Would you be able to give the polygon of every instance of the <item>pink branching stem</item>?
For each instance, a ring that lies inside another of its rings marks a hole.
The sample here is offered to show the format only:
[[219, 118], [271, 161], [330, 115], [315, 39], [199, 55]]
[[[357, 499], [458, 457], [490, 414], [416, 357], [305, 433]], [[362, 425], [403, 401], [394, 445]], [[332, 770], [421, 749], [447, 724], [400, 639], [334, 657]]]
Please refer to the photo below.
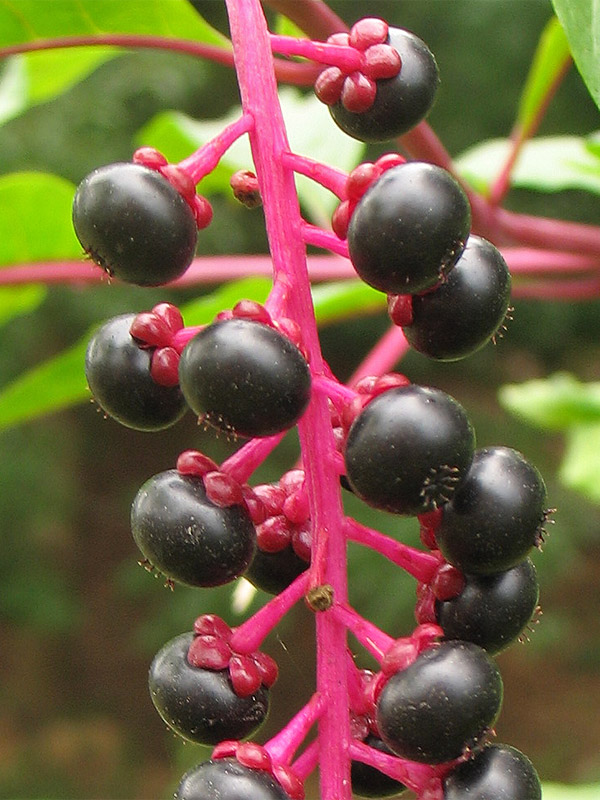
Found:
[[362, 378], [367, 376], [384, 374], [391, 370], [401, 359], [409, 349], [409, 345], [400, 327], [392, 326], [380, 339], [367, 356], [356, 369], [347, 384], [352, 386]]
[[[53, 49], [60, 49], [84, 46], [113, 46], [134, 49], [166, 50], [209, 60], [227, 66], [233, 66], [233, 53], [228, 46], [220, 46], [189, 40], [141, 34], [91, 34], [76, 36], [47, 38], [0, 47], [0, 59], [13, 55]], [[278, 80], [295, 85], [305, 86], [313, 84], [322, 68], [312, 63], [299, 63], [275, 58], [273, 65]]]
[[511, 237], [512, 243], [518, 243], [524, 246], [537, 247], [565, 252], [593, 255], [597, 256], [600, 252], [600, 227], [587, 224], [514, 213], [499, 207], [493, 213], [493, 220], [499, 236]]
[[273, 284], [268, 297], [264, 304], [266, 309], [271, 315], [275, 319], [285, 314], [285, 310], [288, 302], [289, 292], [291, 287], [289, 281], [284, 274], [279, 274], [278, 278]]
[[386, 558], [399, 566], [419, 581], [427, 583], [431, 580], [440, 563], [440, 559], [430, 553], [409, 546], [375, 530], [367, 527], [348, 517], [345, 523], [344, 529], [349, 540], [368, 547], [380, 553]]
[[298, 748], [305, 739], [310, 729], [327, 708], [327, 700], [322, 695], [315, 693], [304, 707], [273, 737], [265, 744], [265, 748], [271, 756], [274, 762], [284, 764], [289, 764]]
[[245, 444], [221, 464], [221, 470], [228, 474], [240, 483], [245, 483], [252, 474], [277, 446], [285, 436], [286, 431], [269, 437], [257, 438], [253, 439]]
[[344, 257], [348, 257], [348, 246], [346, 241], [342, 240], [335, 234], [308, 223], [304, 223], [302, 229], [302, 235], [305, 242], [320, 248], [328, 250], [336, 254]]
[[231, 641], [231, 648], [238, 653], [250, 653], [258, 649], [263, 641], [270, 632], [300, 599], [304, 596], [308, 582], [308, 572], [303, 572], [282, 592], [269, 601], [251, 617], [235, 629]]
[[522, 275], [535, 274], [541, 276], [554, 276], [559, 277], [559, 273], [587, 272], [594, 273], [600, 273], [600, 259], [596, 256], [570, 252], [561, 252], [554, 250], [520, 247], [502, 248], [502, 253], [511, 272], [515, 275]]
[[382, 631], [375, 625], [361, 616], [351, 607], [345, 604], [335, 603], [332, 608], [332, 612], [335, 616], [354, 636], [369, 653], [379, 662], [383, 659], [384, 655], [394, 642], [394, 639]]
[[290, 152], [283, 154], [283, 164], [298, 173], [306, 176], [328, 189], [342, 200], [346, 198], [346, 186], [348, 175], [346, 172], [314, 160], [307, 157]]
[[361, 672], [357, 666], [352, 653], [348, 650], [346, 659], [347, 667], [349, 698], [349, 705], [353, 712], [359, 714], [366, 713], [369, 709], [369, 704], [365, 690], [365, 684], [361, 677]]
[[597, 300], [600, 295], [600, 278], [590, 278], [578, 280], [560, 280], [536, 281], [517, 285], [513, 290], [513, 296], [525, 299], [550, 300], [552, 301]]
[[[311, 296], [305, 249], [301, 231], [302, 219], [295, 187], [294, 172], [282, 163], [283, 154], [290, 151], [278, 98], [268, 31], [259, 0], [226, 0], [243, 111], [254, 116], [255, 124], [249, 135], [257, 177], [259, 182], [275, 278], [280, 274], [287, 275], [293, 288], [288, 306], [289, 315], [301, 326], [304, 343], [313, 375], [325, 374], [325, 370]], [[315, 393], [298, 427], [309, 500], [314, 561], [308, 571], [309, 583], [315, 571], [321, 574], [336, 599], [343, 603], [347, 600], [346, 544], [340, 528], [343, 515], [338, 473], [333, 469], [330, 456], [336, 451], [327, 399]], [[346, 648], [346, 631], [327, 610], [316, 612], [317, 644], [317, 691], [329, 700], [328, 712], [319, 721], [319, 748], [326, 757], [322, 759], [320, 772], [321, 800], [351, 800], [350, 765], [348, 754], [350, 727], [347, 705], [346, 670], [340, 668]]]
[[353, 759], [371, 765], [390, 777], [401, 782], [418, 795], [428, 785], [431, 780], [439, 774], [439, 770], [429, 765], [413, 762], [394, 756], [386, 754], [357, 740], [353, 740], [350, 746], [350, 752]]
[[319, 741], [315, 740], [309, 744], [302, 754], [293, 762], [292, 767], [293, 772], [303, 781], [314, 771], [319, 761]]
[[526, 127], [517, 126], [513, 131], [510, 138], [512, 146], [505, 163], [491, 187], [489, 194], [489, 201], [492, 206], [499, 206], [510, 189], [510, 181], [513, 170], [524, 143], [533, 136], [543, 120], [550, 103], [572, 64], [572, 58], [569, 52], [564, 59], [562, 65], [551, 84], [547, 88], [546, 92], [535, 114]]
[[337, 66], [343, 73], [350, 73], [359, 69], [363, 66], [364, 58], [362, 53], [353, 47], [326, 43], [280, 35], [270, 34], [271, 47], [274, 53], [289, 56], [300, 56], [322, 64]]
[[348, 402], [354, 399], [356, 392], [349, 387], [333, 379], [322, 376], [318, 376], [313, 379], [312, 386], [313, 391], [319, 392], [334, 400], [338, 399], [344, 402]]
[[234, 142], [251, 129], [254, 123], [253, 116], [244, 113], [239, 119], [225, 127], [215, 138], [208, 142], [187, 158], [179, 162], [179, 166], [188, 172], [190, 176], [196, 184], [209, 173], [214, 170], [225, 153]]

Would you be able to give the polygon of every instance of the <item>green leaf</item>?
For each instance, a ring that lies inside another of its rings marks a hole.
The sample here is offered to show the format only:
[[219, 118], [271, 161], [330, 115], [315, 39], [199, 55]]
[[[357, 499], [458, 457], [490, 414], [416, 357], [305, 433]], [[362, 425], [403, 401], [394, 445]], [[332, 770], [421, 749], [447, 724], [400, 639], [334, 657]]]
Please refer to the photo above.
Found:
[[598, 0], [552, 0], [555, 12], [565, 31], [575, 63], [588, 89], [596, 104], [600, 107], [600, 71], [598, 67], [600, 63], [600, 5]]
[[600, 783], [581, 785], [572, 785], [549, 783], [544, 782], [543, 787], [542, 796], [544, 800], [596, 800], [600, 795]]
[[128, 33], [180, 38], [218, 45], [225, 45], [228, 41], [204, 20], [186, 0], [127, 0], [123, 2], [111, 0], [0, 0], [0, 47], [48, 38], [115, 33]]
[[[304, 95], [294, 88], [284, 86], [280, 91], [280, 101], [290, 140], [291, 149], [295, 152], [346, 171], [353, 169], [364, 151], [364, 144], [344, 135], [336, 126], [332, 126], [328, 109], [313, 95]], [[218, 135], [224, 126], [240, 118], [241, 109], [237, 108], [218, 120], [198, 121], [174, 112], [159, 115], [140, 131], [137, 143], [151, 145], [163, 152], [170, 161], [179, 160]], [[229, 180], [231, 173], [240, 169], [253, 169], [253, 164], [247, 135], [243, 136], [230, 147], [213, 174], [206, 177], [200, 184], [199, 191], [208, 194], [212, 191], [230, 193]], [[307, 214], [316, 224], [328, 225], [338, 200], [331, 192], [304, 176], [297, 176], [297, 184], [300, 200]]]
[[516, 123], [521, 130], [527, 130], [536, 117], [554, 83], [564, 68], [570, 57], [569, 45], [563, 29], [558, 19], [553, 16], [543, 30], [521, 95]]
[[559, 479], [569, 488], [581, 493], [594, 502], [600, 503], [600, 423], [584, 425], [578, 425], [567, 431], [565, 452], [558, 473]]
[[31, 284], [22, 286], [0, 287], [0, 325], [4, 324], [16, 317], [29, 313], [37, 308], [43, 301], [46, 295], [46, 288], [40, 285]]
[[43, 173], [12, 173], [0, 177], [0, 206], [2, 210], [0, 217], [0, 266], [37, 261], [45, 261], [82, 257], [82, 249], [73, 231], [71, 220], [71, 208], [75, 188], [71, 183], [59, 177]]
[[[582, 137], [572, 136], [538, 137], [524, 144], [511, 176], [512, 187], [548, 192], [556, 192], [571, 189], [583, 190], [600, 195], [600, 160], [597, 150], [598, 139], [597, 135], [588, 139]], [[455, 165], [460, 175], [474, 186], [485, 192], [495, 179], [506, 161], [512, 145], [508, 139], [497, 139], [481, 143], [468, 150], [456, 159]]]
[[349, 280], [322, 284], [312, 287], [312, 294], [316, 317], [319, 325], [329, 324], [346, 318], [373, 313], [384, 310], [386, 306], [386, 297], [380, 292], [357, 280]]
[[186, 326], [204, 325], [210, 323], [220, 311], [231, 308], [241, 299], [253, 300], [263, 304], [273, 283], [265, 277], [251, 277], [224, 284], [210, 294], [181, 306], [181, 310]]
[[550, 430], [567, 430], [574, 426], [600, 423], [600, 382], [582, 383], [570, 374], [561, 372], [544, 379], [532, 380], [519, 384], [511, 384], [501, 387], [499, 394], [500, 403], [513, 414], [538, 427]]
[[0, 392], [0, 430], [16, 424], [31, 420], [55, 411], [61, 410], [90, 398], [84, 374], [84, 361], [89, 337], [85, 337], [72, 347], [20, 376]]

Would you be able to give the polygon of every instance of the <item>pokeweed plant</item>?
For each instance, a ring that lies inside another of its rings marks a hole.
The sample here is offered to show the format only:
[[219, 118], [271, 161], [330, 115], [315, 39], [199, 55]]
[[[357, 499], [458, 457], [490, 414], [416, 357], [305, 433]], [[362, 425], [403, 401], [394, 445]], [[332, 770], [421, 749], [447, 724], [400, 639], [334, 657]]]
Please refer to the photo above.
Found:
[[[83, 251], [110, 277], [144, 287], [195, 281], [204, 265], [192, 264], [199, 232], [210, 225], [213, 209], [198, 191], [240, 138], [248, 138], [254, 169], [234, 172], [230, 186], [242, 204], [264, 208], [271, 279], [265, 300], [240, 295], [203, 324], [190, 324], [171, 302], [109, 320], [85, 342], [85, 374], [94, 398], [107, 415], [136, 430], [160, 430], [176, 423], [189, 407], [203, 425], [243, 444], [220, 465], [196, 449], [182, 452], [173, 467], [149, 478], [132, 501], [131, 528], [147, 569], [164, 574], [168, 583], [212, 588], [242, 576], [274, 597], [235, 629], [213, 614], [203, 614], [156, 655], [149, 672], [150, 697], [163, 720], [184, 739], [214, 747], [211, 758], [184, 775], [175, 795], [180, 800], [294, 800], [304, 797], [303, 781], [318, 767], [322, 800], [399, 795], [410, 789], [421, 800], [457, 800], [467, 797], [537, 800], [542, 785], [530, 760], [513, 746], [492, 741], [504, 694], [501, 675], [493, 658], [536, 622], [538, 581], [529, 554], [542, 544], [550, 512], [543, 477], [522, 454], [508, 447], [479, 447], [465, 409], [450, 395], [391, 371], [410, 347], [438, 361], [453, 362], [474, 353], [502, 331], [511, 295], [588, 297], [596, 291], [600, 232], [595, 227], [515, 214], [500, 208], [516, 166], [571, 58], [561, 27], [553, 20], [525, 91], [516, 130], [497, 177], [482, 194], [471, 188], [464, 175], [482, 187], [481, 152], [468, 154], [457, 169], [424, 121], [439, 85], [436, 59], [421, 39], [378, 18], [362, 18], [349, 29], [320, 2], [284, 6], [313, 39], [270, 33], [259, 0], [226, 0], [232, 48], [200, 25], [202, 43], [117, 30], [6, 46], [5, 54], [79, 45], [163, 46], [234, 64], [240, 89], [241, 113], [204, 144], [175, 164], [150, 145], [137, 149], [131, 162], [99, 166], [76, 188], [72, 223]], [[360, 291], [339, 287], [340, 302], [386, 304], [392, 326], [347, 384], [337, 379], [322, 356], [310, 277], [361, 278]], [[250, 740], [265, 720], [278, 667], [259, 647], [290, 609], [302, 600], [316, 615], [316, 691], [274, 737], [261, 744]], [[346, 171], [294, 151], [289, 144], [276, 79], [313, 84], [335, 123], [351, 137], [372, 143], [402, 137], [403, 154], [394, 150]], [[349, 602], [346, 550], [350, 540], [379, 553], [416, 579], [416, 627], [409, 635], [393, 638], [358, 613]], [[354, 520], [343, 511], [342, 492], [351, 492], [372, 508], [418, 518], [423, 548], [410, 547]], [[275, 484], [251, 485], [252, 474], [296, 425], [301, 457]], [[305, 220], [295, 184], [299, 174], [325, 187], [338, 201], [329, 227]], [[91, 274], [87, 266], [58, 265], [44, 268], [43, 279], [74, 280]], [[378, 670], [359, 670], [348, 647], [348, 632], [376, 660]], [[4, 271], [4, 284], [32, 281], [42, 274], [28, 267]], [[7, 417], [25, 386], [28, 380], [3, 393]], [[333, 254], [325, 259], [307, 259], [309, 244]], [[53, 407], [78, 399], [69, 386]], [[226, 261], [218, 278], [233, 278], [233, 265]]]

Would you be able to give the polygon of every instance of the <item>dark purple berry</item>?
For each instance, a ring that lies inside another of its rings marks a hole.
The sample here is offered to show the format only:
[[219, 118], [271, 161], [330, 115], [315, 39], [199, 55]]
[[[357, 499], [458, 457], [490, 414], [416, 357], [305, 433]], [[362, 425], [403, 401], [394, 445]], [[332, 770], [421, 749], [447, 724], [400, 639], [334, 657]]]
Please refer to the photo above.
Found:
[[463, 358], [480, 349], [497, 331], [505, 319], [510, 298], [511, 279], [507, 265], [499, 251], [487, 240], [471, 235], [468, 240], [466, 247], [458, 261], [445, 278], [434, 288], [412, 298], [412, 322], [403, 328], [404, 334], [413, 348], [428, 357], [444, 361], [451, 361]]
[[372, 142], [386, 141], [401, 135], [417, 125], [427, 114], [433, 104], [439, 81], [438, 69], [433, 55], [423, 41], [414, 34], [406, 30], [389, 27], [388, 42], [400, 55], [401, 63], [400, 71], [395, 77], [376, 80], [376, 93], [374, 103], [365, 111], [355, 113], [346, 109], [341, 101], [330, 106], [330, 112], [337, 125], [347, 134], [361, 141]]
[[413, 294], [425, 291], [440, 282], [456, 263], [464, 248], [470, 230], [471, 214], [468, 199], [457, 181], [445, 170], [437, 166], [421, 162], [408, 162], [387, 170], [365, 193], [353, 212], [348, 229], [348, 242], [350, 259], [360, 278], [372, 287], [389, 294]]
[[494, 662], [483, 649], [472, 643], [456, 641], [447, 641], [422, 652], [411, 665], [393, 675], [384, 686], [377, 702], [377, 725], [382, 740], [399, 756], [415, 761], [434, 764], [448, 761], [460, 757], [462, 753], [482, 740], [499, 715], [503, 694], [502, 678]]
[[510, 570], [492, 575], [465, 575], [465, 587], [456, 597], [442, 601], [436, 601], [435, 608], [437, 622], [443, 629], [445, 638], [470, 641], [484, 648], [491, 654], [497, 654], [517, 638], [531, 619], [538, 604], [539, 590], [535, 568], [531, 560], [527, 559]]
[[[372, 766], [358, 761], [352, 761], [351, 768], [352, 792], [360, 797], [373, 798], [380, 798], [400, 795], [407, 789], [403, 784]], [[394, 754], [380, 738], [371, 733], [364, 739], [364, 743], [375, 749], [390, 755]]]
[[303, 414], [310, 398], [310, 372], [306, 361], [296, 346], [287, 338], [270, 326], [249, 320], [232, 318], [214, 323], [201, 330], [186, 346], [181, 357], [179, 371], [181, 389], [193, 411], [211, 426], [235, 436], [252, 437], [264, 437], [281, 432], [293, 426]]
[[266, 552], [257, 547], [254, 558], [244, 576], [249, 581], [257, 588], [270, 594], [276, 595], [283, 591], [297, 577], [308, 568], [309, 563], [295, 553], [290, 544], [281, 550], [273, 553]]
[[154, 431], [166, 428], [176, 423], [186, 412], [187, 406], [178, 386], [163, 386], [155, 382], [151, 375], [152, 350], [140, 349], [128, 331], [137, 315], [132, 313], [122, 315], [107, 321], [92, 337], [88, 345], [85, 361], [86, 378], [94, 399], [105, 413], [126, 427], [144, 431]]
[[174, 731], [187, 740], [202, 744], [214, 745], [224, 740], [244, 738], [254, 733], [266, 719], [269, 706], [269, 692], [263, 685], [250, 695], [242, 698], [235, 693], [227, 669], [215, 670], [193, 667], [186, 657], [194, 635], [190, 632], [178, 636], [165, 645], [154, 658], [149, 673], [149, 686], [152, 700], [160, 716]]
[[203, 762], [184, 775], [174, 796], [174, 800], [289, 800], [289, 796], [280, 785], [267, 771], [247, 768], [231, 757]]
[[181, 475], [177, 470], [169, 470], [153, 476], [141, 487], [134, 500], [131, 511], [131, 524], [133, 536], [139, 548], [149, 563], [174, 581], [193, 586], [208, 587], [226, 584], [241, 575], [249, 565], [254, 554], [256, 536], [254, 526], [245, 506], [238, 504], [222, 507], [213, 504], [208, 498], [201, 478], [189, 475]]
[[503, 744], [493, 744], [486, 747], [472, 758], [458, 765], [443, 780], [443, 800], [528, 800], [541, 800], [542, 796], [541, 784], [535, 769], [529, 759], [514, 747]]
[[348, 434], [345, 450], [346, 475], [353, 491], [370, 506], [401, 514], [415, 515], [431, 511], [452, 497], [457, 485], [468, 469], [474, 452], [475, 434], [464, 410], [452, 397], [440, 390], [413, 385], [389, 389], [375, 397], [355, 419]]
[[194, 257], [197, 239], [197, 227], [191, 208], [179, 193], [158, 171], [133, 163], [116, 163], [94, 170], [78, 185], [73, 204], [73, 223], [76, 234], [86, 253], [111, 276], [141, 286], [157, 286], [176, 279], [186, 271]]
[[444, 507], [440, 524], [436, 531], [436, 541], [446, 560], [464, 572], [484, 575], [508, 570], [526, 558], [531, 549], [541, 541], [541, 531], [545, 518], [546, 489], [539, 471], [517, 451], [507, 447], [488, 447], [476, 451], [471, 467], [449, 503]]

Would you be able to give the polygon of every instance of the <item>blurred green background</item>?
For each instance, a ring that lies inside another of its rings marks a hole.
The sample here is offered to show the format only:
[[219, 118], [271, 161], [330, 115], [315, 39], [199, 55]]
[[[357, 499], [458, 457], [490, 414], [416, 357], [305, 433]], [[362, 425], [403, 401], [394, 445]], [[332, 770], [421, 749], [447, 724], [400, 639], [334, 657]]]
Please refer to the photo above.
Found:
[[[128, 527], [129, 505], [139, 486], [152, 474], [173, 466], [180, 451], [193, 447], [221, 460], [229, 445], [202, 432], [190, 414], [172, 430], [150, 435], [123, 429], [85, 405], [0, 433], [0, 796], [10, 798], [151, 798], [169, 796], [184, 769], [208, 756], [202, 748], [177, 742], [153, 712], [145, 677], [153, 655], [167, 640], [189, 628], [196, 615], [213, 610], [234, 625], [244, 617], [233, 608], [231, 587], [215, 590], [165, 589], [137, 564], [138, 554]], [[497, 737], [525, 751], [545, 781], [600, 782], [600, 510], [562, 487], [555, 476], [564, 445], [560, 434], [545, 435], [508, 415], [496, 401], [501, 385], [568, 369], [584, 381], [600, 380], [599, 301], [581, 303], [515, 302], [514, 320], [502, 341], [457, 364], [435, 364], [411, 353], [401, 367], [413, 381], [442, 387], [464, 404], [475, 426], [479, 444], [504, 444], [521, 450], [545, 475], [556, 521], [545, 553], [533, 555], [541, 583], [543, 617], [528, 646], [514, 646], [498, 658], [505, 683], [505, 702]], [[237, 103], [237, 87], [231, 70], [173, 54], [137, 52], [110, 61], [56, 100], [35, 107], [0, 128], [0, 172], [36, 170], [52, 172], [76, 183], [98, 165], [130, 158], [139, 130], [163, 109], [176, 109], [202, 119], [218, 117]], [[540, 33], [552, 13], [549, 0], [395, 0], [388, 2], [340, 0], [331, 4], [349, 24], [368, 13], [415, 31], [426, 40], [438, 60], [443, 83], [429, 121], [453, 155], [482, 140], [509, 134], [523, 81]], [[103, 285], [94, 288], [54, 287], [36, 311], [0, 328], [0, 385], [76, 341], [95, 323], [124, 311], [147, 309], [163, 299], [179, 303], [199, 294]], [[414, 583], [372, 554], [351, 547], [351, 599], [359, 610], [397, 637], [413, 628]], [[260, 737], [272, 735], [310, 694], [313, 686], [312, 621], [308, 610], [297, 608], [269, 640], [267, 649], [280, 663], [281, 677], [273, 691], [272, 714]], [[200, 236], [199, 253], [265, 252], [262, 216], [216, 197], [214, 223]], [[324, 353], [338, 376], [346, 378], [388, 325], [384, 314], [326, 327], [322, 337]], [[575, 70], [570, 71], [543, 124], [541, 133], [590, 133], [598, 127], [598, 113]], [[599, 203], [588, 195], [571, 192], [543, 196], [521, 191], [509, 194], [509, 208], [597, 223]], [[417, 545], [417, 523], [367, 512], [350, 498], [347, 509], [371, 524]], [[295, 461], [296, 445], [292, 435], [256, 475], [256, 482], [274, 480]], [[227, 30], [220, 0], [199, 0], [195, 3], [215, 26]], [[250, 608], [257, 608], [266, 598], [257, 594]]]

